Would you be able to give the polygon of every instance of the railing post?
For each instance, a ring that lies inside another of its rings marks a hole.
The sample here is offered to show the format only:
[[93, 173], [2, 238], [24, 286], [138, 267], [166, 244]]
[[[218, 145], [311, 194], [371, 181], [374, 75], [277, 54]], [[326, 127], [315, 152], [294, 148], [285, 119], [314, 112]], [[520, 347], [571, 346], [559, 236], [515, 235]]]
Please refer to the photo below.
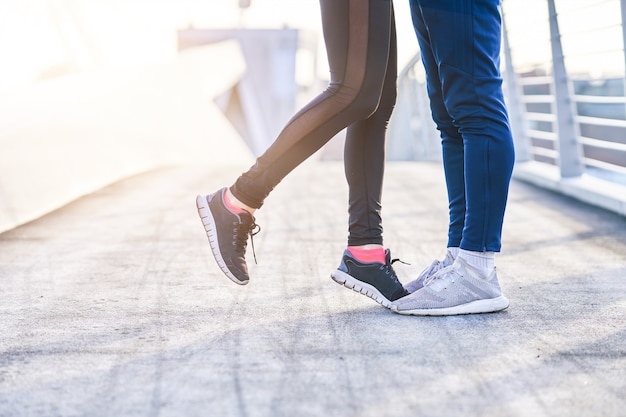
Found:
[[515, 153], [517, 161], [527, 161], [531, 159], [529, 140], [526, 133], [526, 124], [523, 116], [524, 112], [523, 105], [520, 99], [521, 95], [521, 91], [518, 86], [517, 77], [513, 63], [504, 13], [502, 12], [502, 28], [503, 45], [505, 61], [507, 103], [510, 123], [515, 145]]
[[584, 171], [581, 154], [581, 147], [578, 141], [577, 126], [574, 117], [574, 111], [567, 72], [566, 72], [559, 28], [555, 4], [555, 0], [548, 0], [549, 16], [549, 20], [553, 66], [554, 91], [556, 110], [559, 159], [560, 174], [562, 178], [581, 176]]
[[621, 22], [622, 26], [623, 44], [624, 60], [625, 64], [624, 85], [624, 92], [626, 95], [626, 0], [620, 0], [621, 8], [621, 18], [622, 16]]

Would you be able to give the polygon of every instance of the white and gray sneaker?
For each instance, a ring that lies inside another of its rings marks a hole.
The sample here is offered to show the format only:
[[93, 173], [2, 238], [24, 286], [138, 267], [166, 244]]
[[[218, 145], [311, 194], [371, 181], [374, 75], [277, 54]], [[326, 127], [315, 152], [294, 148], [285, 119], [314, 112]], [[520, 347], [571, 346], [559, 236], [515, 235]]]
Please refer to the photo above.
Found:
[[487, 277], [481, 277], [479, 273], [458, 256], [453, 264], [440, 270], [424, 280], [422, 288], [409, 295], [394, 301], [391, 306], [391, 310], [397, 313], [405, 315], [432, 316], [456, 315], [463, 314], [488, 313], [506, 309], [509, 305], [508, 299], [503, 295], [497, 279], [496, 269]]
[[424, 281], [442, 269], [449, 266], [453, 264], [454, 258], [448, 249], [445, 256], [443, 260], [435, 260], [427, 267], [423, 270], [415, 280], [411, 281], [404, 285], [404, 287], [409, 293], [413, 293], [424, 286]]

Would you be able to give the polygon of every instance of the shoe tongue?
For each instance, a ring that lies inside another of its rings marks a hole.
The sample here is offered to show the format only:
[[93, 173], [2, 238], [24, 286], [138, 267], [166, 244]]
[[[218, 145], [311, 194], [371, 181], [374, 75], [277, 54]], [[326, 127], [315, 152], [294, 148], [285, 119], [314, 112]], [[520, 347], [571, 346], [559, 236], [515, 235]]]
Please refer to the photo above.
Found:
[[248, 223], [252, 223], [254, 219], [254, 218], [251, 213], [248, 212], [248, 211], [244, 211], [242, 212], [237, 214], [241, 222]]
[[391, 256], [390, 251], [391, 250], [387, 249], [385, 251], [385, 262], [386, 264], [390, 264], [391, 262]]

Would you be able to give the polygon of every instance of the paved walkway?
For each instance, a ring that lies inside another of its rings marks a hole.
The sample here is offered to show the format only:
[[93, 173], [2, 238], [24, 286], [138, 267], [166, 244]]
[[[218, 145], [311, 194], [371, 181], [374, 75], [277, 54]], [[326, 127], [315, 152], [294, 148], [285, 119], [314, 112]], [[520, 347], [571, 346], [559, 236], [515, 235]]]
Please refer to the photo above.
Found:
[[[626, 218], [514, 181], [505, 226], [504, 251], [497, 259], [502, 286], [512, 305], [498, 314], [437, 318], [402, 317], [331, 281], [328, 273], [337, 266], [346, 238], [346, 189], [341, 163], [311, 161], [296, 170], [274, 192], [256, 218], [263, 229], [255, 240], [258, 265], [251, 264], [252, 282], [241, 288], [223, 277], [211, 257], [207, 241], [194, 208], [195, 195], [228, 184], [246, 165], [223, 168], [191, 167], [161, 170], [134, 177], [93, 193], [45, 217], [0, 235], [0, 416], [258, 416], [263, 417], [354, 416], [624, 416], [626, 384]], [[427, 163], [389, 163], [384, 198], [385, 238], [394, 255], [412, 264], [395, 268], [403, 282], [415, 276], [433, 257], [442, 255], [446, 234], [446, 206], [440, 167]]]

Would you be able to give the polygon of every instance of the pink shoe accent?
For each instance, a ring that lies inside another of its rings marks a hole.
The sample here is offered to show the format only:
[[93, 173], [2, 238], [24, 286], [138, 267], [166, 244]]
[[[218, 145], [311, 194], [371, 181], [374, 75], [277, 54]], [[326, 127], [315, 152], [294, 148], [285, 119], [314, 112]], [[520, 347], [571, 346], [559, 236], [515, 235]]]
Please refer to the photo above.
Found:
[[385, 248], [364, 249], [352, 247], [348, 247], [347, 249], [353, 257], [361, 262], [365, 262], [369, 263], [374, 262], [385, 264]]
[[242, 208], [235, 206], [230, 199], [226, 191], [224, 191], [223, 196], [223, 200], [226, 207], [231, 211], [236, 214], [238, 214], [246, 212], [246, 210]]

